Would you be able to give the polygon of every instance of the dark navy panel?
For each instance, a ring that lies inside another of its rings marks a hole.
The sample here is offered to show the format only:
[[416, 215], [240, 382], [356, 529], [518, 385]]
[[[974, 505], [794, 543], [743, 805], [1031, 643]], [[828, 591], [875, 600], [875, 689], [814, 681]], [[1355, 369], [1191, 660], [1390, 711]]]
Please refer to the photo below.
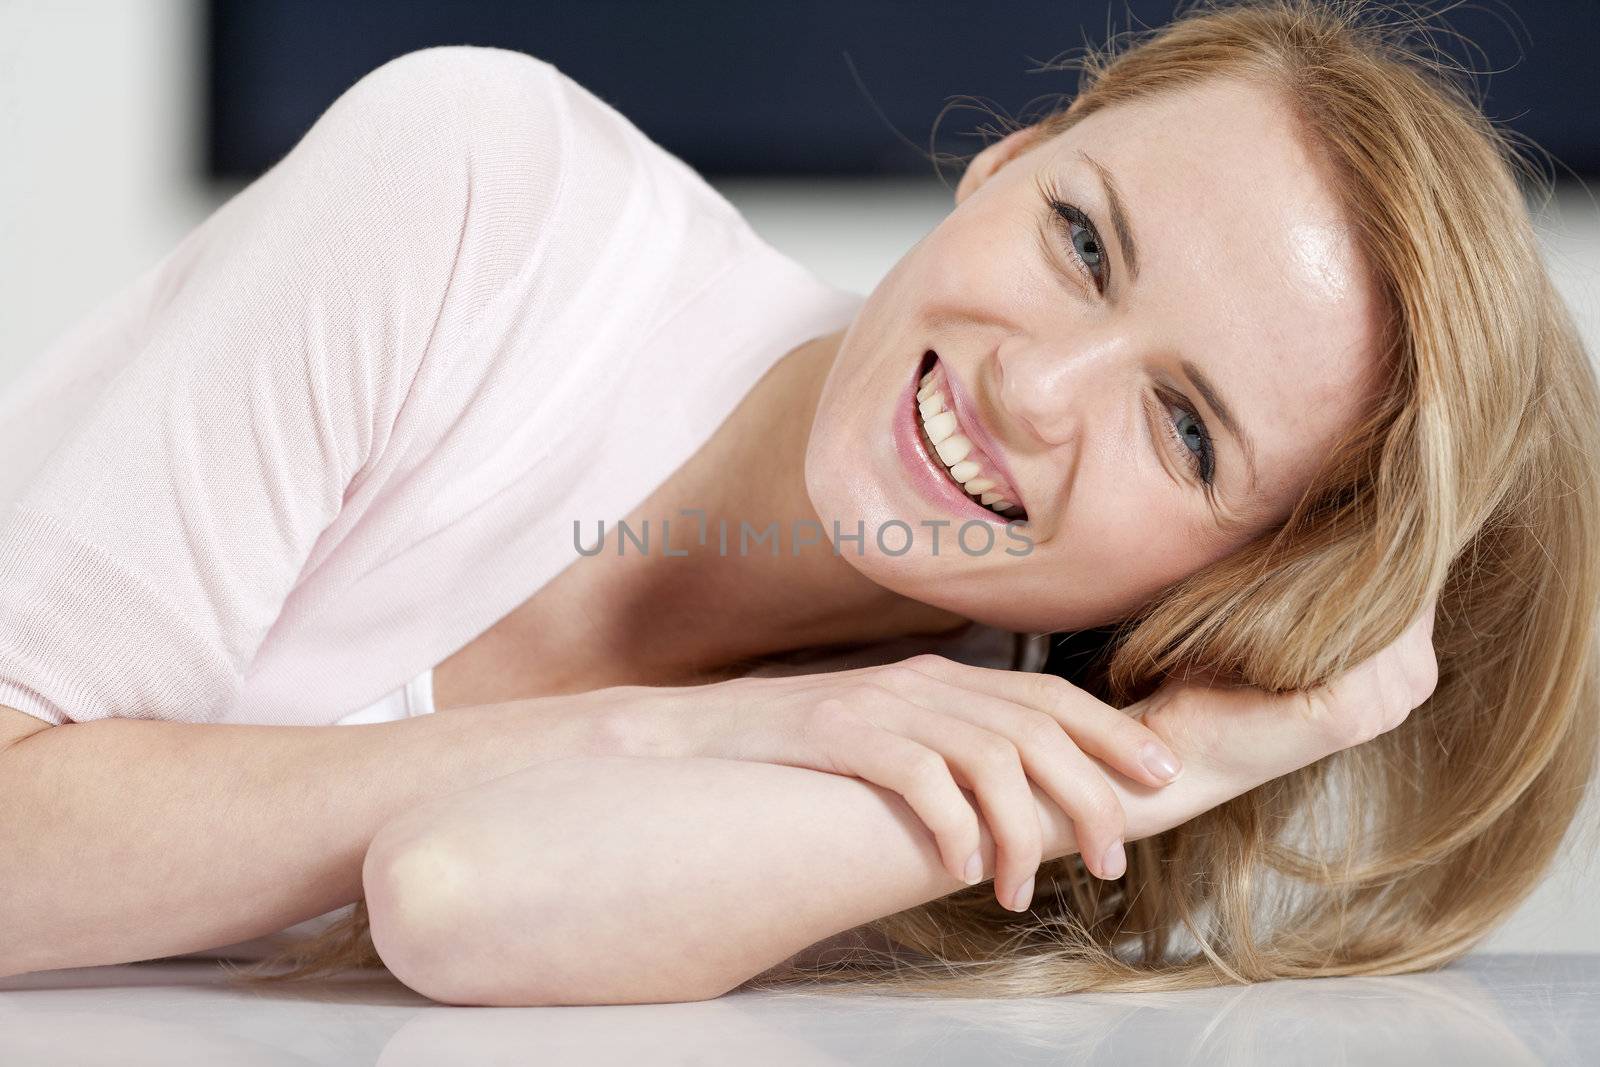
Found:
[[[576, 0], [560, 3], [477, 0], [209, 0], [209, 165], [214, 175], [254, 176], [284, 154], [335, 97], [368, 70], [403, 52], [438, 44], [492, 45], [525, 51], [550, 61], [627, 115], [643, 131], [705, 173], [930, 173], [926, 151], [934, 119], [952, 96], [979, 96], [1016, 115], [1029, 102], [1074, 90], [1073, 74], [1028, 72], [1044, 61], [1127, 26], [1158, 25], [1172, 16], [1174, 0], [902, 0], [693, 0]], [[1482, 53], [1439, 39], [1456, 57], [1483, 72], [1490, 115], [1537, 141], [1568, 167], [1600, 174], [1600, 0], [1484, 1], [1450, 11], [1443, 22], [1472, 40]], [[977, 111], [956, 109], [939, 125], [938, 151], [968, 154], [984, 143], [971, 132], [984, 120]]]

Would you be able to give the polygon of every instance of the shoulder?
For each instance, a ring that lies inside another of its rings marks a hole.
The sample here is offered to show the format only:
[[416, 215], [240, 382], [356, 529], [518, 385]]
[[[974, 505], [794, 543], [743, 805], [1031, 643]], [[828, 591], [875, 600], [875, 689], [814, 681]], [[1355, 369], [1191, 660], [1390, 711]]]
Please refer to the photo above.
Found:
[[464, 209], [472, 199], [479, 208], [513, 196], [550, 202], [554, 197], [540, 195], [558, 186], [570, 133], [561, 74], [549, 64], [525, 53], [490, 47], [457, 45], [426, 48], [402, 54], [369, 71], [343, 92], [316, 121], [304, 143], [325, 147], [364, 179], [382, 184], [391, 197], [415, 201], [420, 188], [450, 188]]
[[[393, 186], [400, 188], [422, 181], [457, 189], [456, 202], [492, 226], [487, 243], [515, 261], [541, 252], [569, 271], [582, 265], [561, 257], [586, 260], [596, 246], [627, 231], [637, 241], [642, 234], [625, 226], [630, 207], [652, 232], [679, 230], [704, 233], [707, 221], [718, 229], [743, 232], [738, 212], [691, 168], [643, 133], [626, 116], [549, 62], [521, 51], [488, 46], [444, 45], [407, 52], [369, 71], [322, 118], [363, 133], [372, 130], [368, 151], [379, 153], [395, 172]], [[568, 239], [547, 242], [548, 231], [558, 227]], [[420, 198], [437, 204], [437, 194]]]
[[523, 52], [491, 46], [443, 45], [407, 52], [371, 70], [347, 91], [336, 106], [374, 117], [394, 132], [414, 131], [419, 140], [453, 140], [477, 151], [485, 164], [504, 164], [519, 159], [547, 174], [572, 169], [640, 171], [654, 168], [667, 171], [689, 191], [702, 196], [711, 191], [688, 166], [653, 141], [618, 110], [545, 59]]
[[558, 108], [565, 76], [549, 63], [524, 52], [488, 46], [450, 45], [419, 49], [394, 57], [367, 72], [345, 91], [330, 109], [367, 113], [422, 128], [490, 136], [520, 127], [531, 129], [548, 128]]

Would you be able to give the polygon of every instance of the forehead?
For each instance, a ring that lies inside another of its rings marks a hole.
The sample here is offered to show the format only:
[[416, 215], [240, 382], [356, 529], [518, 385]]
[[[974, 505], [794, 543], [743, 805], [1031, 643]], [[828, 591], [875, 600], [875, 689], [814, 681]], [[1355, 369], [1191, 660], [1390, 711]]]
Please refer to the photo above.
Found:
[[1325, 165], [1310, 152], [1285, 104], [1267, 89], [1245, 82], [1217, 80], [1094, 113], [1057, 138], [1044, 165], [1076, 177], [1072, 187], [1098, 190], [1099, 184], [1079, 150], [1105, 166], [1120, 187], [1139, 250], [1140, 279], [1126, 301], [1126, 315], [1176, 360], [1190, 358], [1212, 377], [1255, 443], [1263, 494], [1272, 497], [1300, 482], [1321, 458], [1323, 446], [1357, 417], [1377, 363], [1380, 309], [1377, 294]]

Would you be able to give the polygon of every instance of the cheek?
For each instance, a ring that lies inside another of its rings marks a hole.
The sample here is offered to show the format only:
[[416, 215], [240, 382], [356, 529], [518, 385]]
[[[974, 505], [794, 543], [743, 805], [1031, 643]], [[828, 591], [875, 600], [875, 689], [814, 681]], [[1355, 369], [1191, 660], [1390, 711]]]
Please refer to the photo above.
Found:
[[866, 356], [840, 351], [848, 363], [836, 361], [825, 384], [805, 442], [803, 475], [807, 496], [825, 530], [836, 520], [848, 530], [859, 520], [871, 525], [894, 517], [895, 479], [899, 478], [888, 428], [895, 403], [904, 384], [887, 359], [876, 358], [873, 353], [887, 349], [877, 345]]
[[804, 460], [804, 482], [812, 505], [824, 527], [833, 519], [842, 518], [849, 510], [850, 484], [844, 464], [845, 458], [835, 444], [842, 438], [847, 438], [847, 412], [840, 410], [841, 405], [848, 406], [848, 393], [821, 397], [816, 419], [806, 445]]
[[1204, 537], [1194, 524], [1206, 518], [1184, 508], [1184, 502], [1173, 498], [1175, 491], [1165, 484], [1150, 485], [1144, 478], [1121, 477], [1080, 483], [1069, 500], [1066, 521], [1048, 548], [1049, 568], [1072, 573], [1080, 584], [1080, 593], [1113, 613], [1137, 608], [1166, 586], [1199, 570], [1225, 555], [1228, 549]]
[[1042, 297], [1045, 281], [1033, 268], [1038, 260], [1036, 248], [1025, 239], [1026, 223], [992, 212], [959, 220], [952, 214], [907, 258], [908, 287], [916, 303], [934, 311], [1005, 321], [1014, 317], [1017, 305]]

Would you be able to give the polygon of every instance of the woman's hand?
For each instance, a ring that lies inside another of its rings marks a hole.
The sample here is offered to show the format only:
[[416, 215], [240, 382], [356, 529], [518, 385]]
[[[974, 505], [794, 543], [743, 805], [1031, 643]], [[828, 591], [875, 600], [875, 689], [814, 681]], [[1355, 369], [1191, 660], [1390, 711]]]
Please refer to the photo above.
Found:
[[621, 687], [593, 692], [619, 751], [637, 755], [720, 758], [788, 765], [860, 778], [900, 794], [934, 834], [945, 866], [958, 879], [972, 885], [981, 879], [979, 816], [960, 789], [970, 789], [996, 843], [996, 895], [1002, 905], [1019, 911], [1027, 905], [1045, 844], [1030, 781], [1039, 785], [1071, 820], [1087, 867], [1102, 879], [1124, 874], [1124, 810], [1093, 755], [1138, 783], [1159, 787], [1175, 779], [1182, 767], [1154, 733], [1135, 719], [1054, 675], [970, 666], [930, 653], [892, 664], [820, 674], [772, 678], [738, 678], [709, 685], [678, 687]]
[[[1436, 602], [1431, 598], [1406, 629], [1388, 646], [1327, 683], [1312, 690], [1278, 694], [1247, 686], [1220, 686], [1201, 683], [1173, 683], [1127, 709], [1190, 761], [1198, 774], [1215, 781], [1216, 804], [1397, 727], [1435, 691], [1439, 670], [1432, 639]], [[1201, 813], [1194, 811], [1163, 826], [1137, 827], [1132, 839], [1160, 832]]]
[[[1394, 643], [1326, 685], [1306, 692], [1275, 694], [1251, 687], [1174, 682], [1126, 709], [1114, 709], [1056, 676], [969, 666], [931, 655], [850, 671], [776, 678], [740, 678], [707, 686], [667, 687], [622, 686], [590, 692], [586, 716], [598, 721], [602, 749], [613, 754], [721, 758], [789, 765], [857, 777], [900, 794], [934, 834], [945, 866], [961, 882], [979, 841], [978, 815], [958, 789], [971, 790], [996, 843], [996, 897], [1011, 908], [1018, 890], [1028, 892], [1040, 861], [1072, 851], [1058, 834], [1045, 835], [1030, 783], [1037, 783], [1066, 816], [1088, 870], [1102, 878], [1120, 877], [1126, 866], [1121, 841], [1159, 834], [1263, 783], [1396, 727], [1433, 692], [1438, 672], [1431, 639], [1434, 608], [1431, 602]], [[1181, 752], [1201, 778], [1171, 804], [1145, 805], [1147, 817], [1131, 827], [1104, 771], [1117, 770], [1134, 782], [1133, 796], [1174, 781], [1143, 761]]]

